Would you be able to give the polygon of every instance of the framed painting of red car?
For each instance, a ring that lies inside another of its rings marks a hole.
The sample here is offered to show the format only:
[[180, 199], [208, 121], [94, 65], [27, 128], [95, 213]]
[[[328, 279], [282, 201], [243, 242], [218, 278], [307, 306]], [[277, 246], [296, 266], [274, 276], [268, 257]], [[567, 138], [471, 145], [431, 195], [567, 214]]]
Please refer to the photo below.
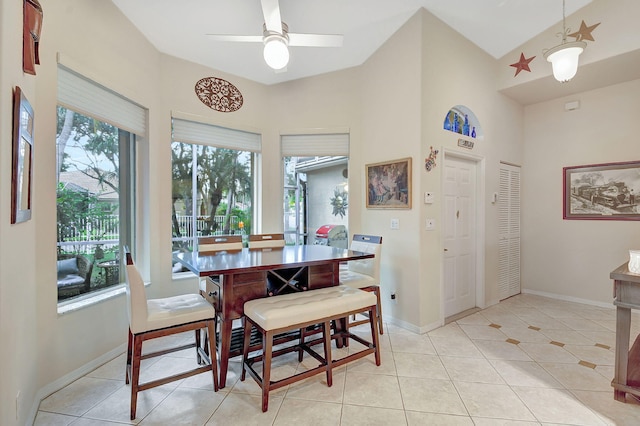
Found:
[[640, 220], [640, 210], [638, 206], [640, 187], [640, 161], [612, 163], [567, 167], [563, 168], [563, 219], [608, 220]]

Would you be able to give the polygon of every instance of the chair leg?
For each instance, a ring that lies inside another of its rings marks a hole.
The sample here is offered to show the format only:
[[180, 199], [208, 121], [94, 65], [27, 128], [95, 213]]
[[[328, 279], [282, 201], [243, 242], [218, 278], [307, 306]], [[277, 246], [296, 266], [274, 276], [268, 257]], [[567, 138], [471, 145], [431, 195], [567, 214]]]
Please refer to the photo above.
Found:
[[252, 326], [251, 322], [245, 317], [243, 320], [244, 324], [243, 325], [244, 336], [243, 341], [243, 355], [241, 377], [241, 381], [244, 381], [246, 377], [246, 364], [248, 360], [250, 341]]
[[304, 351], [302, 348], [303, 344], [304, 346], [305, 332], [305, 328], [301, 328], [299, 331], [300, 333], [299, 346], [300, 346], [298, 350], [298, 362], [302, 362], [303, 360]]
[[330, 387], [332, 386], [332, 363], [331, 340], [331, 326], [330, 321], [325, 321], [322, 326], [323, 330], [325, 359], [326, 363], [326, 372], [327, 386]]
[[383, 333], [383, 322], [381, 306], [380, 286], [376, 287], [375, 292], [377, 299], [377, 311], [378, 329], [380, 334], [382, 335]]
[[137, 400], [138, 389], [141, 358], [142, 351], [143, 335], [133, 335], [133, 355], [131, 371], [131, 396], [130, 419], [134, 420], [136, 416]]
[[129, 384], [130, 380], [130, 376], [132, 357], [133, 334], [132, 333], [130, 329], [128, 331], [127, 358], [126, 360], [125, 377], [125, 384]]
[[351, 340], [347, 335], [349, 332], [349, 330], [352, 325], [349, 320], [348, 317], [344, 317], [339, 320], [340, 324], [340, 330], [343, 334], [342, 341], [343, 347], [349, 347], [350, 341]]
[[379, 330], [377, 329], [378, 323], [376, 319], [377, 311], [377, 306], [372, 306], [369, 312], [369, 320], [371, 328], [372, 342], [375, 348], [375, 358], [376, 366], [380, 366], [381, 362], [379, 340]]
[[[209, 342], [208, 337], [209, 333], [205, 334], [205, 339], [203, 347], [206, 354], [209, 355]], [[215, 317], [214, 324], [214, 329], [217, 333], [218, 328], [217, 327], [218, 321], [218, 317], [217, 312]], [[213, 347], [217, 349], [215, 345]]]
[[204, 364], [202, 358], [198, 349], [199, 348], [201, 347], [201, 330], [199, 329], [194, 331], [195, 335], [196, 352], [197, 362], [200, 365]]
[[217, 354], [216, 347], [215, 320], [208, 321], [208, 326], [205, 341], [208, 338], [209, 347], [208, 345], [209, 355], [209, 359], [211, 363], [212, 369], [214, 389], [215, 393], [219, 390], [218, 377], [218, 371]]
[[272, 348], [274, 333], [271, 331], [265, 331], [263, 335], [263, 352], [262, 393], [262, 411], [265, 412], [268, 410], [268, 403], [271, 380], [270, 381], [272, 354]]

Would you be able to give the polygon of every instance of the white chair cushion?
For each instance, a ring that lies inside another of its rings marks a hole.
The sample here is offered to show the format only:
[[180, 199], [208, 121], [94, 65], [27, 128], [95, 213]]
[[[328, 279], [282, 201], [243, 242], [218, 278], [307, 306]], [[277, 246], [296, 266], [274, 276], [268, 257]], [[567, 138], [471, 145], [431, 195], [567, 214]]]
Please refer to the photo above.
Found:
[[372, 259], [365, 259], [349, 261], [348, 264], [348, 269], [353, 272], [373, 277], [375, 280], [379, 280], [380, 272], [380, 268], [381, 244], [370, 243], [359, 241], [352, 241], [350, 248], [352, 250], [368, 253], [372, 253], [376, 256]]
[[375, 294], [344, 286], [336, 286], [327, 288], [264, 298], [247, 301], [244, 306], [244, 314], [265, 330], [274, 330], [308, 322], [327, 317], [336, 317], [343, 313], [376, 305], [377, 301]]
[[351, 270], [341, 270], [339, 276], [340, 284], [354, 288], [362, 288], [372, 286], [379, 285], [379, 282], [372, 276], [355, 272]]
[[197, 294], [186, 294], [182, 295], [159, 299], [151, 299], [147, 301], [147, 322], [146, 331], [158, 329], [191, 322], [207, 319], [211, 319], [215, 317], [215, 308], [201, 296]]

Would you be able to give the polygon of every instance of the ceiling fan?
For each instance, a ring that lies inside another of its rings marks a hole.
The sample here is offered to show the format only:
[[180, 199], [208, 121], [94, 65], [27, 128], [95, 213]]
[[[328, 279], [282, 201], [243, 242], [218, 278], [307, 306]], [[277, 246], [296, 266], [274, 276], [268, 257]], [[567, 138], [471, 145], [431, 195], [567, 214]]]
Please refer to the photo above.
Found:
[[279, 0], [261, 0], [262, 9], [264, 18], [263, 35], [259, 36], [245, 35], [236, 35], [206, 34], [212, 39], [218, 41], [251, 42], [260, 42], [264, 43], [264, 49], [263, 54], [266, 62], [273, 70], [281, 70], [285, 68], [289, 60], [289, 53], [288, 46], [325, 47], [342, 47], [343, 35], [315, 34], [309, 34], [289, 33], [287, 24], [282, 22], [279, 5]]

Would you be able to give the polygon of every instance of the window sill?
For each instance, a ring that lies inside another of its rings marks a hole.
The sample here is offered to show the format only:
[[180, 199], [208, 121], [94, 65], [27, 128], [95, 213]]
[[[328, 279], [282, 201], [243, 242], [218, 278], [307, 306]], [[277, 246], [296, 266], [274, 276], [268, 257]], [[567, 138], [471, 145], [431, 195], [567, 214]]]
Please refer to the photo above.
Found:
[[[108, 300], [112, 299], [126, 292], [125, 284], [123, 283], [104, 290], [96, 291], [73, 300], [60, 302], [57, 307], [58, 315], [64, 315], [102, 302]], [[145, 283], [146, 287], [150, 283]]]
[[188, 271], [184, 271], [186, 272], [180, 272], [172, 273], [172, 280], [175, 281], [185, 280], [192, 279], [195, 277], [197, 277], [195, 273]]
[[[114, 298], [126, 292], [125, 284], [123, 283], [107, 289], [96, 291], [86, 295], [71, 300], [58, 303], [57, 308], [58, 315], [64, 315]], [[172, 273], [172, 279], [176, 281], [192, 279], [197, 276], [191, 272]], [[145, 281], [145, 288], [151, 284]]]

